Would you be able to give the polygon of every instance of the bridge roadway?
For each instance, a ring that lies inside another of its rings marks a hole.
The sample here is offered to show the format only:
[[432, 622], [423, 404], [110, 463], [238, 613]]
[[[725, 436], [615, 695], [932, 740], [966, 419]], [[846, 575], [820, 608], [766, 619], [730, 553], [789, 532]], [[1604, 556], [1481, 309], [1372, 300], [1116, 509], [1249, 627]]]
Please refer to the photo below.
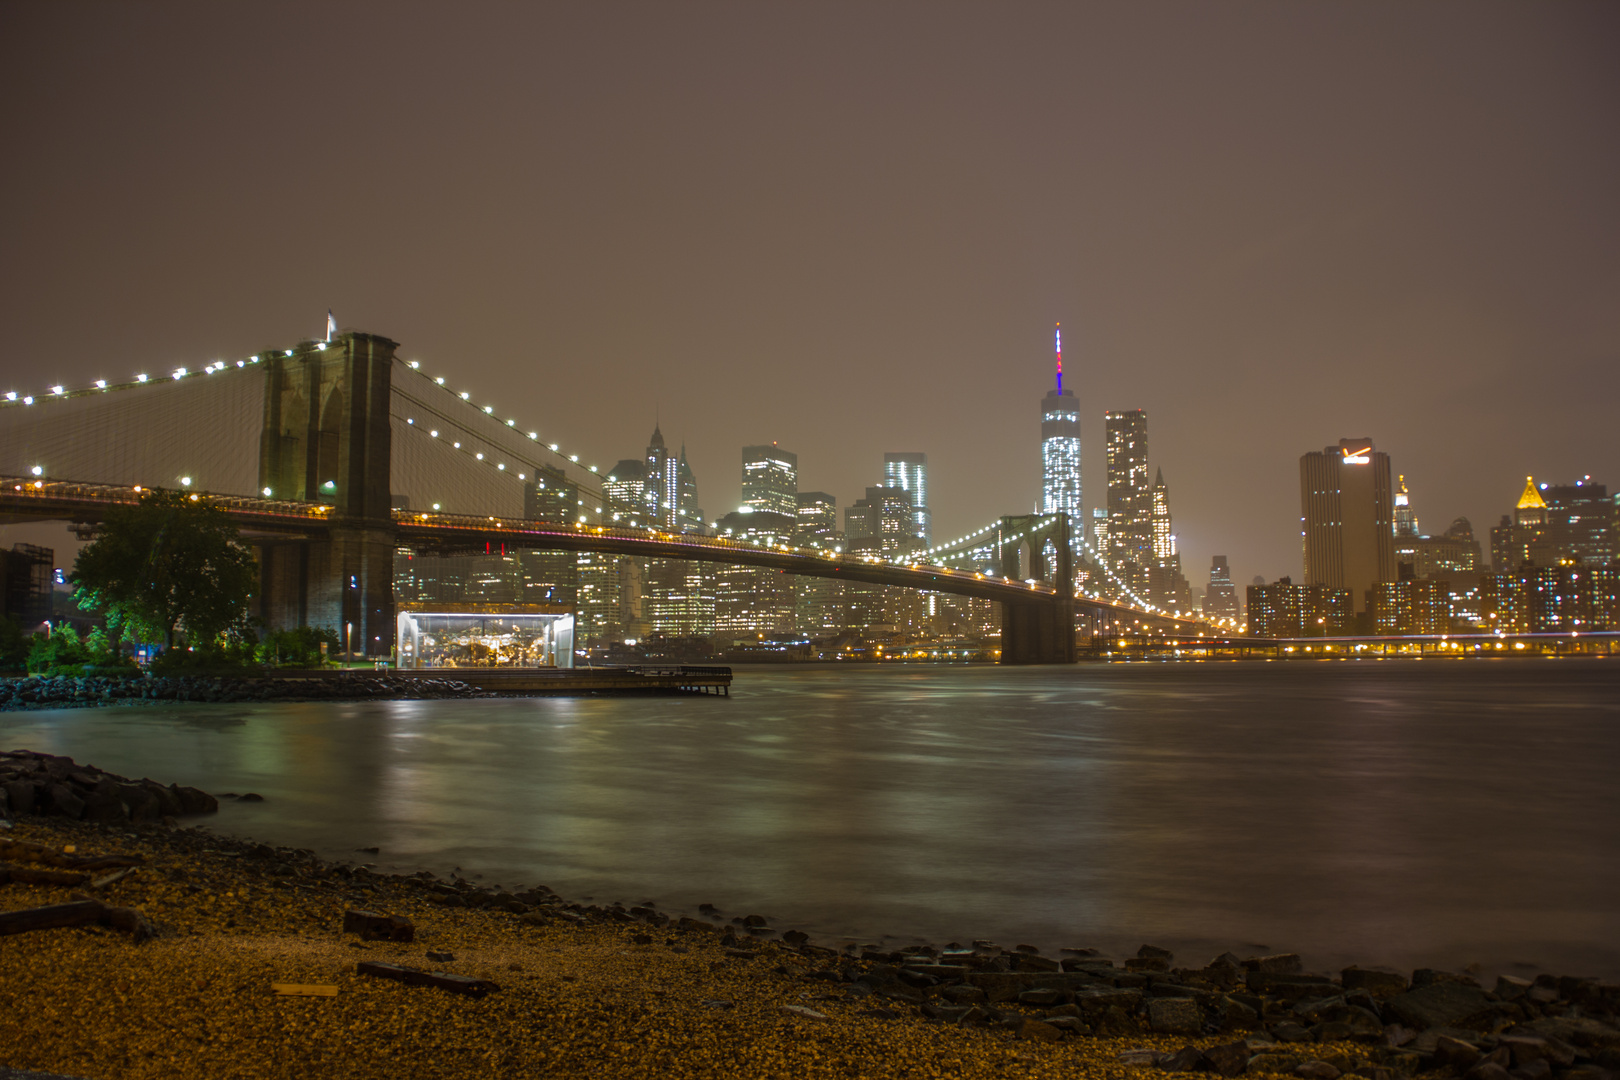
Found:
[[[989, 600], [1016, 607], [1062, 603], [1057, 591], [1049, 584], [1024, 582], [931, 564], [891, 562], [851, 553], [758, 544], [733, 538], [672, 533], [659, 530], [555, 523], [534, 520], [393, 510], [392, 524], [399, 546], [445, 554], [481, 554], [500, 549], [586, 551], [753, 566], [802, 575], [922, 589]], [[18, 477], [0, 477], [0, 521], [61, 520], [94, 525], [111, 507], [139, 503], [140, 488]], [[198, 493], [191, 495], [220, 507], [247, 538], [318, 538], [343, 523], [332, 507], [309, 502]], [[1072, 603], [1100, 618], [1123, 617], [1191, 630], [1192, 624], [1081, 596]]]

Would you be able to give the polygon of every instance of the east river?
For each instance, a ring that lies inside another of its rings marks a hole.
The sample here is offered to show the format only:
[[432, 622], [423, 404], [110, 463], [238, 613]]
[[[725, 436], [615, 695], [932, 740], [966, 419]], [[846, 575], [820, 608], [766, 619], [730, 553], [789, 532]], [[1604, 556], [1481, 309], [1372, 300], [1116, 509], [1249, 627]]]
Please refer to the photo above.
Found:
[[206, 827], [397, 870], [434, 869], [508, 886], [546, 883], [571, 900], [655, 902], [678, 915], [710, 901], [728, 916], [755, 913], [829, 943], [993, 940], [1123, 951], [1151, 941], [1201, 963], [1220, 951], [1298, 950], [1318, 969], [1350, 962], [1620, 976], [1620, 662], [1597, 660], [1088, 665], [1069, 668], [874, 666], [739, 668], [731, 697], [460, 700], [261, 705], [184, 705], [0, 714], [0, 745], [69, 755], [121, 774], [265, 796], [264, 803], [227, 802]]

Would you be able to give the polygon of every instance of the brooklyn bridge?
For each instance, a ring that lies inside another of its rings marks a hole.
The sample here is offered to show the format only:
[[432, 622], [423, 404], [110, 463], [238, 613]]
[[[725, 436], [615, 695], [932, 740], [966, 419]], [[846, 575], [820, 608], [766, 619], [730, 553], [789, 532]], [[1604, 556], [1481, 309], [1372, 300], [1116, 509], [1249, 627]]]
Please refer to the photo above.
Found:
[[1076, 589], [1070, 524], [1065, 514], [1003, 516], [955, 544], [897, 558], [612, 524], [606, 515], [601, 473], [525, 426], [396, 356], [397, 343], [376, 334], [349, 332], [247, 357], [76, 388], [55, 385], [36, 397], [9, 393], [0, 405], [0, 521], [65, 521], [88, 533], [112, 507], [136, 502], [145, 487], [185, 490], [222, 508], [257, 552], [261, 575], [257, 613], [268, 627], [349, 626], [372, 654], [387, 655], [394, 632], [394, 555], [398, 550], [452, 554], [531, 550], [583, 551], [761, 567], [806, 576], [919, 589], [995, 601], [1001, 612], [1003, 664], [1066, 663], [1077, 657], [1076, 636], [1120, 626], [1192, 633], [1192, 624], [1146, 608], [1107, 602]]

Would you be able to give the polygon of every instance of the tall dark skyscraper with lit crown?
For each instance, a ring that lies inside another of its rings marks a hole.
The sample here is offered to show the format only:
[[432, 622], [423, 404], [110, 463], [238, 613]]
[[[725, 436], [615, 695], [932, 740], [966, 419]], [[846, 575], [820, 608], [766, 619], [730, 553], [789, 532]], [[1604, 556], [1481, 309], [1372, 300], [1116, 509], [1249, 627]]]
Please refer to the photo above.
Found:
[[1376, 584], [1395, 579], [1393, 498], [1389, 455], [1376, 451], [1371, 439], [1341, 440], [1338, 445], [1304, 454], [1300, 461], [1305, 584], [1350, 590], [1352, 607], [1357, 614], [1368, 610], [1370, 592]]
[[1043, 474], [1043, 495], [1042, 512], [1047, 513], [1068, 512], [1071, 532], [1077, 544], [1085, 535], [1085, 522], [1082, 511], [1081, 434], [1078, 404], [1074, 394], [1063, 388], [1060, 323], [1055, 332], [1056, 387], [1044, 395], [1041, 405], [1041, 427]]

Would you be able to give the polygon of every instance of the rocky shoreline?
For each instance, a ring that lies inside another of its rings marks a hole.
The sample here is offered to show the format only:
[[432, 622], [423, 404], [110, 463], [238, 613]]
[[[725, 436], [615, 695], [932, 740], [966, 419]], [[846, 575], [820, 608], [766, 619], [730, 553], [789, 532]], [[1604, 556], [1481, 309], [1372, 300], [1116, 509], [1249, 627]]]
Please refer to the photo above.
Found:
[[494, 695], [454, 679], [344, 673], [289, 676], [242, 676], [208, 675], [115, 677], [31, 677], [0, 679], [0, 711], [127, 705], [151, 702], [191, 702], [224, 703], [246, 702], [469, 698]]
[[[140, 871], [113, 884], [108, 899], [143, 910], [155, 936], [140, 946], [91, 927], [0, 939], [0, 1009], [29, 1009], [86, 987], [43, 985], [27, 945], [51, 939], [75, 978], [95, 977], [98, 963], [125, 964], [202, 936], [243, 964], [271, 970], [267, 955], [302, 955], [325, 995], [347, 994], [345, 1008], [426, 1009], [435, 1023], [456, 1026], [467, 1045], [519, 1040], [529, 1047], [523, 1068], [482, 1072], [434, 1057], [441, 1075], [518, 1075], [586, 1064], [605, 1075], [1007, 1075], [1132, 1075], [1143, 1069], [1293, 1076], [1308, 1080], [1429, 1076], [1442, 1080], [1620, 1080], [1620, 986], [1577, 977], [1498, 978], [1486, 987], [1471, 972], [1310, 971], [1299, 955], [1222, 956], [1191, 966], [1148, 944], [1131, 957], [1107, 958], [1083, 948], [1048, 956], [1029, 946], [978, 941], [901, 949], [823, 947], [758, 915], [674, 914], [649, 901], [632, 906], [571, 903], [543, 885], [500, 887], [422, 872], [402, 876], [177, 825], [179, 816], [209, 812], [212, 795], [120, 777], [57, 757], [20, 752], [0, 756], [0, 783], [15, 825], [0, 837], [0, 854], [21, 848], [6, 836], [44, 842], [52, 851], [94, 848], [144, 861]], [[97, 1036], [122, 1053], [116, 1075], [291, 1075], [312, 1062], [284, 1044], [284, 1070], [245, 1071], [226, 1041], [206, 1071], [144, 1072], [128, 1056], [144, 1038], [141, 1025]], [[269, 973], [233, 992], [265, 1013], [266, 1040], [293, 1038], [270, 1022], [278, 1009]], [[0, 1063], [74, 1071], [71, 1056], [19, 1053], [15, 1036], [0, 1035]], [[713, 1054], [747, 1057], [744, 1042], [777, 1055], [771, 1068], [734, 1067]], [[3, 908], [48, 900], [48, 885], [13, 883]], [[531, 1032], [554, 1022], [565, 1049], [532, 1045]], [[696, 1056], [683, 1065], [653, 1052], [654, 1046], [684, 1045]], [[196, 982], [183, 949], [171, 977]], [[479, 983], [478, 1001], [439, 991]], [[331, 1068], [328, 1075], [392, 1075]], [[352, 949], [376, 950], [357, 967]]]

